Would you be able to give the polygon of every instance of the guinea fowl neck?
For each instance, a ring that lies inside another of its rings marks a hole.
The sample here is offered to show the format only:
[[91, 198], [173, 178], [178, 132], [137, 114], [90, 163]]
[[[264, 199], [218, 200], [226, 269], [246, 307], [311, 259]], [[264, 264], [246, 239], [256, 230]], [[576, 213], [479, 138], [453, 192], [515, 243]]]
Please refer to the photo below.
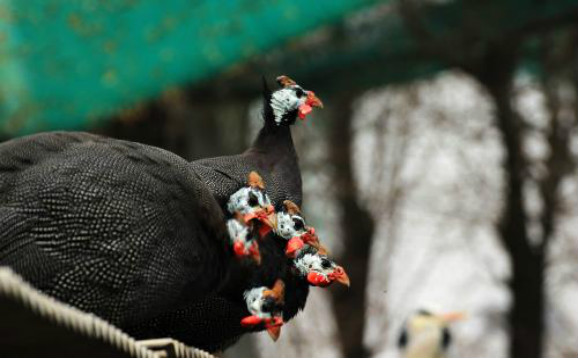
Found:
[[249, 151], [258, 154], [266, 154], [272, 158], [279, 159], [286, 156], [286, 155], [295, 156], [295, 151], [290, 126], [286, 125], [281, 125], [279, 126], [266, 123], [259, 133]]

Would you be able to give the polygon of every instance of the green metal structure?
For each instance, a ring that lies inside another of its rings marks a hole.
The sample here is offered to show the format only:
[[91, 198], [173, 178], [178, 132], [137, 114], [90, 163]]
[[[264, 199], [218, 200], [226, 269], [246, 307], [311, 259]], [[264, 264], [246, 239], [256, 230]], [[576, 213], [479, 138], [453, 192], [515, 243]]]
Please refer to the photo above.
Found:
[[[227, 71], [239, 80], [226, 84], [234, 93], [253, 94], [257, 91], [255, 78], [247, 79], [242, 76], [266, 70], [268, 74], [288, 73], [297, 78], [307, 78], [319, 90], [327, 91], [344, 86], [361, 89], [428, 76], [448, 66], [471, 62], [486, 48], [506, 36], [523, 42], [524, 59], [531, 62], [534, 52], [531, 35], [554, 27], [578, 22], [578, 0], [554, 0], [538, 2], [531, 0], [458, 0], [439, 2], [415, 2], [408, 0], [272, 0], [141, 0], [0, 0], [0, 134], [11, 136], [52, 129], [80, 129], [92, 127], [118, 111], [154, 97], [176, 86], [198, 83]], [[323, 27], [329, 35], [313, 41], [295, 41], [299, 36]], [[411, 3], [420, 5], [419, 17], [412, 19], [403, 14], [403, 6]], [[444, 60], [428, 52], [428, 47], [444, 48], [451, 57]], [[244, 71], [234, 70], [242, 63]]]
[[15, 135], [53, 129], [78, 129], [90, 127], [119, 110], [155, 96], [172, 87], [205, 79], [261, 53], [284, 44], [289, 40], [315, 28], [341, 19], [347, 13], [371, 4], [376, 0], [280, 0], [274, 1], [252, 0], [12, 0], [0, 0], [0, 134]]

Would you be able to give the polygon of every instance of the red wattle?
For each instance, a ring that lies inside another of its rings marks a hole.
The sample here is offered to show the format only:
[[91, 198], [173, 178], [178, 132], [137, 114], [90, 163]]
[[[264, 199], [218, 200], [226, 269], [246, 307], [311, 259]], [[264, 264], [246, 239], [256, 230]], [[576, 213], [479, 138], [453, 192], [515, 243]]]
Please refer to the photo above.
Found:
[[233, 247], [234, 252], [236, 256], [241, 257], [246, 255], [246, 251], [244, 245], [241, 241], [235, 241]]
[[298, 115], [300, 119], [305, 119], [305, 118], [308, 114], [312, 112], [312, 108], [309, 104], [305, 103], [300, 106], [298, 111]]
[[297, 251], [303, 248], [304, 244], [304, 242], [298, 237], [292, 237], [288, 242], [286, 248], [286, 256], [293, 259]]
[[257, 316], [253, 315], [252, 316], [248, 316], [243, 318], [241, 321], [241, 325], [244, 327], [251, 327], [255, 326], [259, 324], [263, 321], [263, 319]]
[[307, 275], [307, 279], [309, 283], [315, 286], [318, 286], [323, 287], [327, 286], [332, 282], [322, 275], [315, 272], [311, 272]]

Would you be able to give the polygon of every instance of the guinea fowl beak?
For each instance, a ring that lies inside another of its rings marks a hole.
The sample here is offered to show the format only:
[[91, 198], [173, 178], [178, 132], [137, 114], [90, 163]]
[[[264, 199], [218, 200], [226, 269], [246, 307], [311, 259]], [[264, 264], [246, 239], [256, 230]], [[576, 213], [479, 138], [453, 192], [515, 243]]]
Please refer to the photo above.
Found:
[[338, 282], [348, 287], [350, 287], [350, 280], [344, 269], [340, 266], [337, 266], [332, 274], [333, 278]]
[[306, 103], [312, 107], [315, 107], [323, 109], [324, 107], [322, 101], [317, 97], [313, 91], [307, 91], [307, 98]]
[[272, 340], [275, 342], [277, 341], [280, 335], [281, 330], [281, 326], [272, 326], [267, 328], [267, 331]]
[[313, 91], [307, 91], [307, 98], [305, 102], [300, 107], [299, 105], [298, 113], [298, 117], [303, 120], [307, 117], [306, 116], [312, 112], [312, 107], [323, 108], [323, 104], [319, 98], [317, 97]]
[[439, 315], [440, 318], [446, 322], [453, 322], [463, 320], [466, 318], [466, 314], [462, 312], [450, 312], [443, 314]]
[[282, 318], [278, 316], [274, 317], [272, 317], [266, 324], [266, 329], [269, 335], [272, 339], [273, 341], [277, 341], [279, 337], [281, 332], [281, 328], [284, 323]]

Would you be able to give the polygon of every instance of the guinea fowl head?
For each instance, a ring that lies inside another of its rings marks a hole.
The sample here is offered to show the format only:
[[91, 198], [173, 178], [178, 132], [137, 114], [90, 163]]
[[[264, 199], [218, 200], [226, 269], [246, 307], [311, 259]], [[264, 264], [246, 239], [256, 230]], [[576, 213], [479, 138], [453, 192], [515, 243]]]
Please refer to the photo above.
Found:
[[267, 331], [272, 339], [276, 341], [280, 334], [280, 330], [283, 323], [282, 315], [285, 293], [285, 283], [279, 278], [272, 288], [260, 287], [254, 288], [245, 292], [244, 296], [249, 312], [252, 314], [242, 319], [241, 325], [248, 327], [263, 326]]
[[276, 78], [276, 81], [282, 88], [278, 90], [266, 95], [266, 99], [268, 102], [268, 106], [266, 106], [266, 119], [272, 124], [277, 126], [294, 124], [298, 118], [304, 120], [312, 111], [314, 107], [323, 108], [323, 104], [313, 91], [305, 90], [293, 80], [287, 76], [283, 75]]
[[276, 226], [276, 217], [273, 206], [265, 190], [265, 185], [263, 180], [257, 172], [252, 171], [248, 176], [247, 186], [240, 189], [231, 196], [227, 204], [227, 209], [230, 213], [239, 217], [239, 221], [251, 226], [251, 222], [258, 222], [258, 227], [260, 236], [264, 236]]
[[348, 276], [343, 268], [339, 266], [332, 260], [326, 256], [321, 254], [315, 248], [309, 248], [302, 251], [294, 261], [294, 265], [301, 276], [304, 276], [311, 285], [325, 287], [336, 281], [349, 287], [350, 281]]
[[[322, 103], [312, 91], [305, 90], [287, 76], [278, 76], [277, 81], [282, 88], [272, 92], [264, 80], [263, 116], [264, 124], [252, 145], [243, 154], [243, 158], [248, 159], [261, 168], [267, 168], [267, 173], [263, 173], [267, 181], [267, 190], [274, 204], [279, 205], [283, 200], [288, 199], [300, 204], [302, 200], [302, 181], [296, 152], [291, 134], [291, 125], [295, 123], [298, 118], [304, 118], [311, 112], [313, 107], [322, 107]], [[273, 178], [283, 178], [282, 185]]]
[[288, 199], [283, 202], [283, 210], [277, 213], [277, 222], [276, 233], [283, 238], [288, 240], [286, 248], [286, 253], [287, 257], [294, 258], [299, 255], [299, 252], [307, 245], [313, 247], [321, 255], [327, 255], [327, 250], [324, 245], [321, 244], [314, 228], [306, 224], [298, 205]]
[[299, 236], [306, 232], [306, 225], [299, 208], [296, 204], [289, 200], [284, 200], [282, 210], [277, 213], [277, 222], [276, 233], [283, 238], [288, 240], [295, 236]]

